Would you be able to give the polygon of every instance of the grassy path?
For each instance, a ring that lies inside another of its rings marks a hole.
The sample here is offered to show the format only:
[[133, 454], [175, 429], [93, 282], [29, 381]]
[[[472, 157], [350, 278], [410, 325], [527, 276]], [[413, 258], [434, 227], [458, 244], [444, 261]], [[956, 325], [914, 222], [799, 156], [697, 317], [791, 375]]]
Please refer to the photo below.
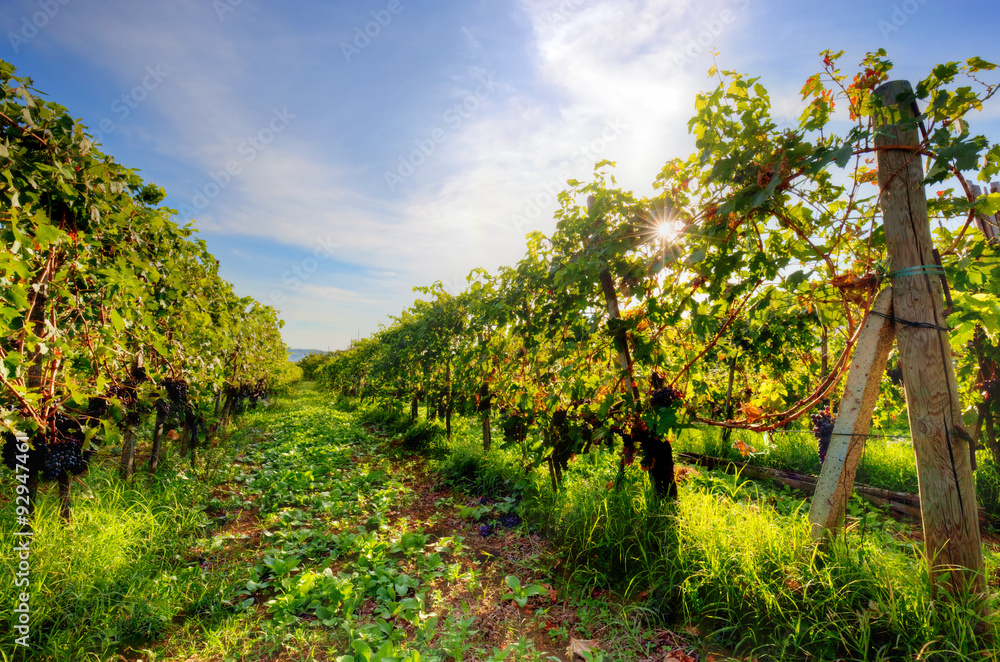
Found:
[[[411, 661], [456, 660], [564, 660], [571, 639], [618, 639], [617, 647], [634, 634], [610, 606], [601, 592], [569, 601], [552, 576], [556, 560], [539, 536], [516, 524], [513, 501], [458, 494], [442, 485], [421, 460], [331, 406], [327, 397], [304, 383], [288, 401], [245, 417], [237, 456], [229, 476], [216, 487], [208, 514], [218, 525], [191, 551], [189, 560], [203, 570], [205, 584], [217, 586], [182, 616], [167, 638], [127, 655], [130, 659]], [[637, 660], [660, 643], [652, 631], [636, 646]], [[513, 527], [498, 525], [484, 538], [480, 522], [500, 517]], [[686, 645], [668, 632], [663, 644]], [[227, 595], [225, 586], [238, 587]], [[591, 657], [601, 660], [598, 648]]]

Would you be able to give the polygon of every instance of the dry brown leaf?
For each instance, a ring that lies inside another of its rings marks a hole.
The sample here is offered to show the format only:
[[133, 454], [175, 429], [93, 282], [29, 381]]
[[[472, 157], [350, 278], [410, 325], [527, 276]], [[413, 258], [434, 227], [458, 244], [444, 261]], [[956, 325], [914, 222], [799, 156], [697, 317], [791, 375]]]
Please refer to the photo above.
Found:
[[759, 407], [751, 403], [744, 403], [741, 408], [748, 421], [752, 423], [763, 417], [764, 411]]
[[166, 435], [168, 439], [173, 440], [177, 440], [179, 437], [179, 433], [178, 435], [177, 431], [172, 429]]
[[678, 466], [675, 469], [675, 481], [679, 483], [690, 477], [694, 477], [700, 475], [700, 472], [690, 467]]
[[586, 640], [576, 639], [571, 637], [567, 652], [568, 657], [571, 662], [577, 659], [585, 659], [583, 656], [584, 653], [591, 653], [599, 648], [597, 640]]

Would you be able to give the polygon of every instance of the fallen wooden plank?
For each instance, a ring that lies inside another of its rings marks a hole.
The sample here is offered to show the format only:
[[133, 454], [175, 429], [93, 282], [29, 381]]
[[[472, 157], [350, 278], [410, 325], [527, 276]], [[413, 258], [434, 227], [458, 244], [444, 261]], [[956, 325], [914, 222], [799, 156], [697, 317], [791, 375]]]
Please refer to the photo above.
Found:
[[[817, 477], [807, 474], [802, 474], [757, 466], [695, 453], [682, 452], [677, 454], [678, 460], [691, 462], [712, 468], [720, 468], [734, 474], [737, 469], [743, 475], [755, 478], [777, 480], [793, 488], [812, 494], [816, 490]], [[888, 505], [892, 511], [919, 520], [920, 516], [920, 505], [918, 495], [893, 491], [861, 484], [854, 484], [854, 491], [864, 498], [878, 505]]]

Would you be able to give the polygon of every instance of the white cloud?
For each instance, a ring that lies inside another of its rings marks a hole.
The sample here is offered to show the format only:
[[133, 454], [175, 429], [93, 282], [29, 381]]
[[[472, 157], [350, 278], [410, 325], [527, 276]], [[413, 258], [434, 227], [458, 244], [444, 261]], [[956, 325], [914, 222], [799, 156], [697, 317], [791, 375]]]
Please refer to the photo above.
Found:
[[[382, 294], [372, 295], [390, 308], [378, 310], [380, 320], [412, 302], [411, 286], [441, 280], [451, 289], [464, 287], [466, 274], [473, 268], [515, 263], [524, 254], [524, 234], [532, 229], [553, 230], [554, 193], [564, 187], [566, 177], [589, 178], [595, 160], [606, 158], [619, 161], [618, 183], [647, 195], [653, 178], [668, 158], [687, 155], [694, 145], [686, 130], [696, 91], [715, 85], [700, 74], [712, 64], [705, 46], [683, 55], [687, 37], [696, 38], [698, 26], [736, 3], [699, 4], [695, 12], [687, 2], [644, 1], [591, 3], [553, 23], [542, 3], [526, 2], [522, 6], [533, 28], [536, 75], [552, 94], [540, 99], [512, 86], [494, 93], [461, 123], [393, 194], [365, 197], [338, 188], [336, 166], [300, 155], [264, 154], [253, 172], [239, 182], [247, 203], [238, 213], [226, 212], [230, 228], [309, 246], [311, 237], [333, 232], [341, 239], [342, 256], [375, 269], [390, 268], [399, 275], [360, 287], [382, 287]], [[713, 46], [741, 26], [735, 10]], [[474, 81], [456, 81], [455, 98], [462, 99]], [[337, 320], [341, 339], [354, 321]], [[690, 31], [677, 30], [685, 21], [694, 22]], [[455, 99], [441, 102], [446, 110]]]
[[[295, 118], [249, 161], [246, 139], [269, 127], [274, 102], [300, 116], [295, 97], [282, 100], [264, 87], [276, 68], [254, 73], [258, 44], [245, 33], [237, 37], [214, 15], [209, 6], [192, 0], [177, 0], [167, 5], [145, 4], [140, 22], [132, 4], [119, 0], [75, 10], [73, 24], [52, 30], [64, 46], [112, 72], [126, 89], [141, 79], [145, 66], [161, 66], [171, 74], [142, 104], [163, 117], [163, 130], [130, 129], [137, 140], [146, 140], [162, 154], [194, 166], [203, 173], [171, 191], [170, 204], [191, 204], [194, 191], [211, 191], [212, 179], [234, 161], [240, 168], [197, 217], [199, 228], [225, 234], [258, 237], [313, 250], [320, 240], [337, 245], [335, 260], [359, 265], [371, 274], [342, 287], [310, 282], [279, 306], [289, 323], [285, 336], [303, 345], [321, 345], [321, 320], [337, 345], [345, 343], [359, 325], [366, 331], [413, 300], [411, 287], [440, 280], [459, 288], [470, 269], [515, 263], [524, 253], [524, 233], [534, 229], [552, 231], [555, 193], [569, 176], [587, 180], [597, 159], [618, 160], [618, 184], [644, 194], [667, 158], [688, 155], [693, 145], [686, 128], [696, 90], [712, 86], [702, 73], [712, 64], [708, 49], [723, 44], [744, 25], [746, 0], [695, 3], [691, 0], [557, 1], [522, 0], [520, 9], [531, 28], [532, 70], [523, 81], [498, 80], [457, 125], [444, 113], [474, 96], [488, 70], [470, 68], [448, 88], [431, 92], [440, 98], [441, 120], [400, 148], [405, 155], [435, 127], [445, 131], [445, 138], [394, 192], [370, 183], [397, 162], [372, 163], [368, 154], [346, 152], [327, 138], [333, 136], [304, 117]], [[464, 48], [469, 52], [482, 50], [479, 41], [465, 29]], [[271, 29], [269, 39], [285, 39], [278, 27]], [[279, 266], [273, 287], [282, 287]]]

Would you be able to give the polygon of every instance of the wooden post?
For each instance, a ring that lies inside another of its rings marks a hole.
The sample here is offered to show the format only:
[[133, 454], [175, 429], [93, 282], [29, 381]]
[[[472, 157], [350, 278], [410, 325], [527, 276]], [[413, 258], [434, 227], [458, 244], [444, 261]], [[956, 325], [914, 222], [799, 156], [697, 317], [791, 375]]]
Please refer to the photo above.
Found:
[[[724, 408], [724, 417], [727, 422], [731, 419], [733, 411], [732, 392], [736, 367], [736, 361], [737, 357], [734, 354], [730, 359], [727, 391]], [[722, 440], [724, 444], [728, 443], [733, 429], [727, 426], [723, 431], [722, 436]]]
[[67, 525], [71, 523], [71, 477], [64, 469], [58, 480], [60, 504], [60, 519]]
[[451, 439], [452, 425], [452, 395], [451, 372], [450, 353], [446, 361], [446, 383], [445, 406], [446, 437], [449, 441]]
[[[986, 216], [982, 214], [977, 214], [974, 219], [977, 227], [988, 241], [995, 244], [1000, 240], [1000, 212], [992, 216]], [[983, 194], [983, 189], [976, 185], [970, 185], [971, 192], [977, 197]], [[990, 193], [996, 193], [1000, 192], [1000, 183], [992, 183], [990, 186]]]
[[148, 473], [152, 474], [156, 472], [160, 463], [160, 458], [162, 451], [162, 442], [164, 434], [167, 417], [167, 407], [170, 406], [168, 402], [161, 402], [157, 404], [154, 425], [151, 450], [148, 462]]
[[826, 531], [834, 530], [842, 525], [847, 501], [853, 486], [856, 473], [870, 426], [872, 414], [879, 395], [881, 378], [894, 340], [895, 332], [891, 322], [885, 316], [892, 315], [892, 288], [886, 288], [876, 298], [859, 335], [853, 356], [826, 457], [819, 476], [809, 515], [814, 539], [820, 539]]
[[[985, 228], [988, 230], [987, 238], [994, 244], [1000, 243], [1000, 212], [997, 212], [993, 217], [989, 218]], [[992, 182], [990, 185], [990, 193], [1000, 193], [1000, 182]]]
[[482, 424], [483, 446], [484, 454], [486, 454], [490, 451], [491, 445], [491, 420], [490, 413], [487, 409], [483, 416]]
[[[130, 480], [134, 474], [136, 443], [136, 427], [140, 419], [139, 415], [134, 411], [129, 411], [123, 419], [124, 426], [123, 441], [119, 467], [119, 475], [122, 480]], [[131, 406], [134, 410], [139, 406], [136, 394], [136, 386], [131, 383], [143, 365], [143, 358], [140, 350], [133, 358], [129, 374], [130, 378], [129, 389], [129, 399], [133, 401]]]
[[119, 475], [122, 480], [130, 480], [134, 471], [134, 461], [136, 446], [136, 434], [135, 427], [129, 423], [126, 418], [123, 434], [123, 441], [119, 466]]
[[892, 305], [910, 427], [916, 459], [926, 555], [932, 582], [937, 584], [942, 572], [948, 571], [946, 586], [955, 595], [968, 590], [979, 595], [985, 588], [976, 494], [969, 458], [969, 434], [962, 429], [960, 404], [945, 319], [940, 276], [932, 272], [935, 263], [924, 189], [917, 128], [913, 121], [913, 91], [908, 81], [891, 81], [875, 90], [884, 107], [875, 139], [880, 196], [887, 246], [894, 275]]

